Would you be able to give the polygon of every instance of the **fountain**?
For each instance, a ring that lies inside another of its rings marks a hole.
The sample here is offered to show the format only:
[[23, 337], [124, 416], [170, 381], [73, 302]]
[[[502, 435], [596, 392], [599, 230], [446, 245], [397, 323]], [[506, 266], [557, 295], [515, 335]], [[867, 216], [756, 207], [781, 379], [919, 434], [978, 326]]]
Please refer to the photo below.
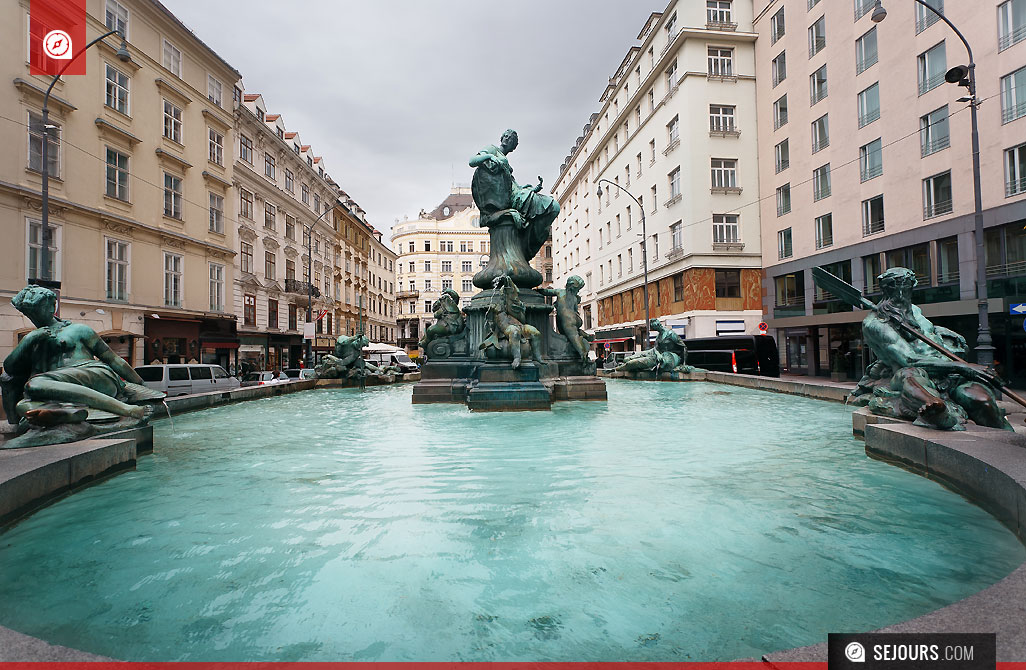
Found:
[[[569, 277], [565, 289], [536, 289], [543, 276], [529, 264], [548, 238], [551, 225], [559, 212], [559, 203], [541, 192], [542, 184], [521, 186], [514, 180], [507, 156], [519, 145], [516, 131], [506, 130], [498, 146], [490, 145], [469, 160], [475, 171], [472, 182], [472, 195], [481, 212], [481, 224], [490, 230], [490, 255], [488, 264], [475, 275], [472, 283], [482, 290], [465, 310], [459, 310], [458, 299], [445, 292], [432, 306], [437, 322], [427, 330], [421, 344], [428, 362], [421, 367], [422, 379], [413, 389], [413, 404], [464, 403], [472, 410], [491, 411], [518, 410], [549, 410], [553, 400], [606, 400], [605, 382], [597, 377], [594, 362], [588, 360], [589, 336], [581, 330], [578, 293], [584, 282], [578, 277]], [[549, 326], [553, 307], [547, 299], [555, 298], [557, 331]]]

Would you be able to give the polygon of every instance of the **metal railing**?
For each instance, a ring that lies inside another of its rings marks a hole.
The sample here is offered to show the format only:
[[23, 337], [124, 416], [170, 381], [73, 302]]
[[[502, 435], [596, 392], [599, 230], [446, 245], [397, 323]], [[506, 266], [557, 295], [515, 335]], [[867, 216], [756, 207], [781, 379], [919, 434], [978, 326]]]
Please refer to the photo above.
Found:
[[875, 5], [875, 0], [854, 0], [854, 18], [857, 22], [864, 15], [872, 10]]
[[774, 119], [774, 130], [778, 129], [784, 125], [788, 124], [788, 117], [787, 113], [777, 115]]
[[959, 281], [960, 275], [958, 270], [955, 270], [947, 272], [940, 272], [938, 275], [938, 284], [952, 283], [956, 283]]
[[320, 290], [316, 285], [312, 285], [305, 281], [293, 279], [285, 279], [285, 292], [290, 293], [307, 294], [309, 290], [313, 297], [317, 298], [321, 296]]
[[1026, 274], [1026, 260], [1022, 261], [1015, 261], [1010, 263], [990, 265], [986, 266], [986, 273], [988, 277], [993, 276], [1016, 275]]
[[863, 223], [863, 235], [867, 236], [885, 231], [884, 220], [882, 219], [869, 221]]
[[824, 49], [826, 45], [826, 37], [817, 37], [812, 40], [810, 45], [809, 58], [811, 58]]
[[875, 53], [871, 56], [864, 59], [857, 59], [856, 66], [856, 74], [860, 74], [870, 67], [878, 62], [878, 53]]
[[865, 114], [860, 114], [858, 119], [859, 127], [861, 128], [879, 119], [880, 117], [880, 108], [868, 112]]
[[776, 162], [775, 167], [775, 172], [778, 173], [788, 168], [789, 166], [789, 160], [787, 159]]
[[998, 50], [1002, 51], [1019, 42], [1026, 38], [1026, 25], [1024, 25], [1004, 35], [999, 36]]
[[924, 219], [926, 219], [942, 215], [951, 213], [953, 210], [952, 200], [948, 199], [924, 206]]
[[927, 28], [938, 22], [940, 19], [938, 15], [931, 11], [923, 10], [916, 20], [916, 35], [922, 32]]
[[921, 142], [921, 155], [925, 157], [926, 156], [946, 148], [950, 145], [950, 135], [946, 135], [932, 140]]
[[778, 217], [788, 213], [791, 211], [791, 207], [790, 203], [783, 205], [777, 205], [777, 215]]
[[860, 180], [864, 182], [879, 176], [882, 175], [883, 168], [881, 164], [869, 166], [862, 166], [860, 169]]
[[1007, 182], [1005, 190], [1006, 197], [1026, 193], [1026, 176], [1017, 180], [1014, 179]]
[[1003, 124], [1019, 118], [1026, 115], [1026, 100], [1008, 108], [1002, 107], [1002, 122]]
[[944, 83], [945, 73], [942, 72], [919, 81], [918, 92], [920, 96]]
[[829, 146], [830, 142], [828, 136], [827, 138], [823, 138], [818, 141], [812, 143], [812, 153], [816, 153], [821, 150]]

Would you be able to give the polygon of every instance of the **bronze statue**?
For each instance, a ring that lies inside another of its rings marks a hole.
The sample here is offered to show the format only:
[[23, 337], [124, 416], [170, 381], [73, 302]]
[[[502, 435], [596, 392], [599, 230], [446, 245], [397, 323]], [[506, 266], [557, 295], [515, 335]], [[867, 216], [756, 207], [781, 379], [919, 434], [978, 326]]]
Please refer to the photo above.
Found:
[[503, 358], [511, 357], [513, 369], [520, 368], [523, 354], [522, 347], [528, 345], [532, 358], [539, 365], [543, 364], [541, 349], [541, 333], [537, 328], [526, 323], [525, 304], [519, 299], [519, 289], [510, 277], [504, 276], [494, 279], [493, 298], [486, 311], [487, 336], [478, 347], [486, 354]]
[[434, 340], [444, 337], [461, 334], [466, 330], [466, 317], [460, 306], [460, 295], [453, 289], [449, 288], [442, 291], [441, 297], [431, 305], [436, 322], [425, 329], [424, 335], [419, 344], [420, 347], [427, 351], [428, 345]]
[[368, 368], [372, 372], [377, 372], [377, 368], [367, 363], [362, 356], [364, 347], [369, 344], [369, 338], [362, 333], [354, 336], [341, 335], [337, 338], [333, 355], [325, 355], [315, 369], [318, 379], [337, 379], [354, 378], [359, 379], [367, 375]]
[[490, 255], [488, 265], [474, 276], [474, 285], [483, 289], [489, 289], [497, 278], [507, 275], [518, 287], [533, 288], [542, 282], [542, 274], [528, 264], [549, 238], [550, 229], [560, 210], [558, 202], [550, 196], [541, 193], [542, 177], [538, 178], [538, 185], [519, 185], [514, 179], [507, 156], [518, 147], [518, 134], [510, 128], [503, 133], [499, 146], [488, 145], [469, 160], [470, 167], [476, 168], [472, 181], [472, 195], [481, 213], [481, 225], [490, 230]]
[[582, 361], [588, 362], [588, 353], [594, 336], [581, 329], [583, 321], [578, 312], [580, 301], [579, 291], [584, 287], [585, 283], [581, 277], [575, 275], [568, 278], [565, 289], [552, 289], [540, 288], [536, 291], [544, 296], [555, 297], [556, 317], [557, 329], [569, 342]]
[[[993, 377], [981, 369], [942, 353], [923, 340], [928, 339], [951, 354], [959, 355], [967, 350], [965, 339], [957, 333], [934, 324], [922, 315], [921, 309], [910, 301], [917, 282], [914, 272], [905, 268], [891, 268], [878, 277], [884, 298], [877, 304], [868, 306], [873, 310], [863, 321], [863, 337], [879, 360], [870, 366], [854, 394], [856, 404], [867, 405], [873, 413], [912, 420], [917, 424], [945, 430], [963, 430], [967, 416], [979, 425], [1013, 430], [997, 404]], [[818, 281], [823, 277], [821, 272], [815, 275]]]
[[686, 364], [687, 349], [683, 341], [675, 331], [666, 328], [658, 319], [652, 318], [649, 324], [651, 329], [657, 331], [656, 341], [654, 346], [626, 358], [622, 364], [613, 369], [618, 372], [639, 371], [653, 371], [657, 374], [663, 372], [681, 372], [690, 373], [696, 369]]
[[[112, 352], [103, 340], [88, 326], [56, 318], [57, 296], [51, 289], [30, 284], [13, 297], [12, 304], [32, 321], [37, 328], [25, 336], [4, 362], [4, 373], [0, 378], [5, 412], [11, 424], [23, 420], [28, 426], [47, 427], [124, 417], [115, 427], [119, 428], [143, 422], [148, 418], [151, 408], [137, 403], [163, 398], [163, 394], [142, 386], [143, 381], [126, 361]], [[34, 435], [29, 439], [16, 438], [4, 446], [10, 447], [62, 442], [97, 432], [82, 429], [75, 434]]]

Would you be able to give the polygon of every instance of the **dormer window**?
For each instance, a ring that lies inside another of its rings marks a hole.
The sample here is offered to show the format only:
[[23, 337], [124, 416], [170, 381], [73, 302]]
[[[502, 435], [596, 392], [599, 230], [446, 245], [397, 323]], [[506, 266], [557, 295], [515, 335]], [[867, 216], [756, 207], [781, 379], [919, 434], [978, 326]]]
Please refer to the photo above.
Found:
[[284, 139], [284, 131], [281, 127], [277, 128], [277, 134], [280, 139]]
[[449, 217], [450, 213], [450, 208], [446, 205], [443, 209], [443, 216]]
[[294, 152], [298, 155], [301, 153], [300, 148], [298, 144], [294, 144], [293, 146]]
[[308, 156], [307, 158], [308, 166], [312, 167], [313, 166], [313, 162], [312, 157]]

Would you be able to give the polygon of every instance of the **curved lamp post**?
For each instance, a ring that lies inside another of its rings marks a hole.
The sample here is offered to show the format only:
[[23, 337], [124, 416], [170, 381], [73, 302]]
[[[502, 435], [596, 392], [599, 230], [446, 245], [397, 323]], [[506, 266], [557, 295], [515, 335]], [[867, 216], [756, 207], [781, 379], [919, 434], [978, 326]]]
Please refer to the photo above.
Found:
[[[942, 13], [923, 0], [913, 0], [937, 16], [951, 28], [966, 48], [968, 57], [968, 65], [959, 65], [952, 68], [945, 75], [945, 81], [965, 86], [968, 90], [968, 95], [958, 99], [957, 102], [969, 102], [971, 112], [971, 131], [972, 163], [974, 187], [976, 264], [976, 292], [978, 303], [978, 335], [976, 348], [977, 363], [989, 367], [993, 366], [994, 354], [989, 324], [988, 301], [981, 188], [980, 147], [979, 141], [977, 108], [979, 104], [976, 95], [975, 64], [971, 47], [959, 29]], [[875, 23], [879, 23], [886, 18], [887, 12], [882, 5], [881, 0], [877, 0], [870, 19]]]
[[48, 166], [49, 152], [49, 102], [53, 87], [71, 64], [95, 44], [112, 35], [118, 35], [122, 39], [120, 47], [116, 51], [117, 58], [122, 62], [128, 63], [132, 60], [123, 34], [116, 30], [111, 30], [89, 42], [85, 47], [77, 51], [61, 68], [54, 76], [46, 91], [43, 99], [42, 114], [42, 146], [41, 157], [42, 161], [41, 214], [42, 220], [40, 266], [40, 279], [53, 281], [49, 271], [50, 244], [49, 211], [49, 170]]
[[641, 218], [642, 232], [642, 240], [641, 244], [644, 282], [645, 320], [645, 348], [647, 348], [649, 343], [650, 319], [648, 285], [647, 248], [647, 235], [644, 208], [638, 199], [625, 188], [607, 179], [603, 178], [598, 180], [597, 196], [601, 197], [603, 193], [601, 183], [604, 182], [619, 189], [630, 197], [638, 206]]

